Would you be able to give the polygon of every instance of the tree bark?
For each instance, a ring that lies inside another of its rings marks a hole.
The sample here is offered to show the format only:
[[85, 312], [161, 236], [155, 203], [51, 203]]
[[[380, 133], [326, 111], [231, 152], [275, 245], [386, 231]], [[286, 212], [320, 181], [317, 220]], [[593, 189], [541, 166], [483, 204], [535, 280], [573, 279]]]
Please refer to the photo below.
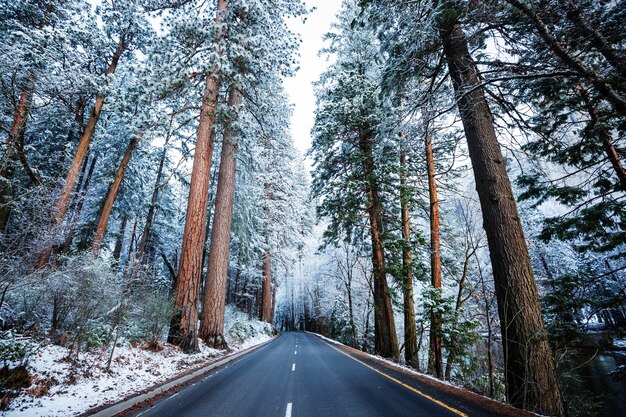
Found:
[[[221, 81], [221, 76], [216, 69], [207, 74], [196, 141], [187, 210], [181, 253], [178, 277], [175, 288], [177, 313], [173, 318], [168, 338], [168, 342], [180, 345], [185, 352], [198, 352], [198, 334], [197, 330], [198, 310], [198, 300], [202, 263], [203, 248], [206, 223], [206, 215], [211, 161], [214, 147], [216, 112]], [[220, 23], [227, 8], [227, 0], [218, 0], [215, 21]]]
[[[20, 156], [21, 161], [28, 174], [35, 183], [39, 182], [37, 177], [34, 176], [29, 166], [26, 162], [23, 152], [23, 141], [26, 124], [34, 89], [36, 78], [34, 74], [28, 72], [27, 79], [27, 86], [21, 91], [14, 114], [12, 126], [7, 139], [7, 147], [5, 155], [8, 159], [3, 161], [3, 165], [0, 169], [0, 175], [8, 182], [13, 177], [12, 162], [16, 156], [15, 144], [19, 143], [21, 138], [22, 150]], [[10, 217], [11, 209], [9, 203], [11, 191], [10, 186], [0, 187], [0, 234], [5, 231]], [[39, 22], [38, 29], [42, 31], [48, 24], [48, 18], [53, 9], [52, 3], [48, 3], [43, 11], [43, 19]]]
[[7, 156], [10, 158], [14, 157], [15, 150], [12, 146], [24, 132], [29, 110], [30, 102], [32, 98], [32, 89], [26, 89], [21, 92], [14, 114], [12, 126], [7, 142], [8, 146], [7, 151]]
[[[430, 244], [431, 272], [431, 285], [436, 291], [440, 291], [441, 287], [441, 270], [440, 237], [439, 210], [432, 140], [429, 125], [429, 118], [428, 111], [424, 110], [425, 113], [423, 119], [425, 134], [425, 147], [429, 196]], [[429, 361], [428, 365], [429, 371], [439, 378], [443, 378], [442, 329], [442, 321], [441, 314], [434, 310], [431, 314], [429, 353]]]
[[382, 240], [383, 230], [383, 218], [373, 157], [373, 130], [360, 133], [359, 145], [363, 160], [362, 164], [365, 183], [365, 192], [368, 199], [368, 210], [370, 225], [370, 232], [372, 248], [374, 309], [375, 352], [385, 358], [399, 359], [399, 351], [392, 307], [386, 275], [384, 248]]
[[[29, 110], [29, 104], [32, 97], [32, 89], [25, 89], [20, 95], [14, 114], [12, 127], [7, 140], [7, 148], [3, 160], [3, 165], [0, 170], [0, 174], [3, 178], [3, 182], [9, 182], [13, 177], [13, 163], [17, 156], [16, 149], [16, 145], [19, 140], [18, 138], [23, 135]], [[10, 207], [11, 189], [10, 184], [0, 187], [0, 231], [4, 231], [7, 226], [11, 211]]]
[[404, 340], [405, 360], [407, 365], [417, 369], [418, 365], [418, 361], [417, 340], [413, 291], [412, 249], [410, 234], [409, 191], [407, 181], [406, 154], [403, 151], [400, 156], [401, 170], [401, 187], [400, 191], [401, 209], [402, 237], [404, 241], [402, 249], [403, 293], [404, 301], [403, 305], [404, 317]]
[[[70, 248], [73, 242], [74, 234], [76, 228], [75, 225], [79, 218], [83, 208], [86, 194], [88, 190], [99, 155], [95, 155], [92, 159], [83, 181], [82, 182], [82, 177], [79, 181], [79, 188], [81, 183], [83, 183], [82, 189], [78, 192], [76, 194], [74, 198], [74, 203], [75, 207], [73, 208], [71, 217], [72, 223], [65, 238], [64, 243], [57, 250], [56, 254], [66, 253]], [[87, 160], [84, 164], [83, 174], [89, 161], [87, 156]], [[83, 175], [81, 172], [81, 178]]]
[[271, 291], [272, 293], [271, 284], [271, 256], [269, 252], [266, 252], [264, 256], [263, 273], [262, 291], [261, 312], [260, 319], [269, 323], [271, 323]]
[[270, 322], [271, 323], [275, 322], [274, 321], [275, 310], [276, 304], [276, 289], [275, 285], [272, 289], [271, 305]]
[[152, 226], [155, 214], [157, 201], [159, 196], [159, 191], [162, 185], [161, 184], [162, 175], [167, 152], [167, 147], [170, 138], [169, 134], [164, 144], [163, 151], [160, 158], [156, 178], [146, 219], [140, 240], [136, 257], [139, 260], [141, 260], [146, 249]]
[[[88, 121], [84, 129], [80, 139], [64, 183], [52, 214], [55, 226], [61, 224], [67, 211], [71, 198], [73, 190], [83, 163], [88, 151], [105, 99], [104, 95], [98, 94], [93, 108]], [[107, 78], [114, 74], [122, 54], [124, 53], [127, 47], [125, 36], [121, 36], [110, 63], [105, 74]], [[37, 267], [42, 268], [48, 263], [53, 250], [52, 248], [48, 248], [39, 255], [36, 263]]]
[[228, 266], [236, 174], [236, 162], [238, 146], [237, 141], [237, 133], [232, 125], [236, 121], [238, 109], [242, 102], [242, 93], [238, 88], [232, 87], [229, 92], [228, 105], [235, 115], [228, 123], [224, 131], [219, 171], [213, 225], [211, 235], [210, 249], [200, 328], [200, 336], [209, 347], [221, 349], [228, 347], [224, 338], [224, 318], [226, 283], [228, 276]]
[[446, 58], [466, 136], [480, 202], [491, 259], [501, 324], [505, 362], [507, 399], [512, 405], [548, 415], [559, 415], [564, 411], [555, 370], [554, 360], [545, 330], [539, 302], [538, 292], [519, 215], [501, 151], [493, 125], [493, 118], [480, 83], [478, 68], [469, 52], [467, 40], [453, 11], [445, 9], [438, 24]]
[[120, 224], [120, 226], [117, 237], [116, 242], [112, 256], [114, 261], [114, 265], [116, 269], [118, 268], [122, 250], [126, 228], [127, 222], [127, 215], [123, 214]]
[[495, 380], [494, 363], [492, 351], [493, 330], [492, 327], [491, 314], [490, 301], [486, 289], [483, 273], [478, 256], [474, 253], [475, 258], [477, 263], [478, 271], [482, 289], [482, 294], [485, 307], [486, 324], [488, 333], [487, 336], [487, 359], [489, 382], [489, 397], [492, 398], [495, 396]]
[[94, 236], [91, 248], [92, 252], [96, 255], [98, 254], [101, 248], [111, 212], [117, 196], [127, 167], [132, 155], [132, 153], [139, 141], [139, 138], [133, 138], [130, 142], [122, 159], [118, 168], [113, 182], [109, 189]]

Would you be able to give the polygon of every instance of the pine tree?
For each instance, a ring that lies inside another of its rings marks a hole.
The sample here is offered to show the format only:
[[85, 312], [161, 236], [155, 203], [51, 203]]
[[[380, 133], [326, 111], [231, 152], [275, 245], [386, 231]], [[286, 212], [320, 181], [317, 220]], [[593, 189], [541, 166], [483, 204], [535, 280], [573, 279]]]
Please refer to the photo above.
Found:
[[[398, 359], [399, 353], [387, 278], [384, 246], [383, 213], [379, 191], [379, 181], [375, 157], [376, 131], [381, 118], [377, 97], [380, 72], [374, 62], [378, 53], [372, 32], [361, 22], [354, 20], [358, 11], [354, 3], [345, 3], [339, 18], [339, 33], [328, 35], [335, 42], [329, 51], [337, 54], [337, 61], [322, 77], [318, 90], [318, 108], [313, 132], [314, 140], [312, 150], [315, 159], [314, 194], [325, 196], [319, 208], [319, 214], [329, 218], [330, 224], [327, 237], [336, 240], [342, 236], [351, 240], [359, 218], [366, 217], [369, 222], [369, 232], [372, 252], [375, 329], [375, 351], [382, 356]], [[362, 207], [366, 208], [364, 217]]]
[[[168, 339], [171, 343], [179, 344], [186, 352], [193, 352], [198, 350], [198, 338], [196, 325], [198, 316], [198, 298], [203, 257], [203, 248], [206, 223], [206, 211], [209, 185], [210, 167], [213, 151], [215, 136], [215, 120], [221, 80], [220, 67], [214, 68], [206, 72], [204, 93], [201, 105], [200, 120], [197, 130], [196, 143], [187, 209], [179, 269], [176, 282], [176, 306], [179, 310], [172, 322]], [[224, 0], [218, 0], [215, 18], [218, 43], [212, 46], [219, 50], [220, 45], [225, 35], [222, 31], [221, 24], [223, 18], [227, 11], [228, 3]]]
[[[381, 32], [391, 56], [398, 59], [401, 64], [397, 71], [402, 71], [403, 65], [416, 65], [420, 70], [432, 71], [426, 58], [435, 45], [442, 50], [454, 89], [457, 106], [465, 132], [490, 251], [500, 317], [506, 363], [507, 399], [515, 405], [550, 414], [559, 414], [563, 411], [552, 354], [546, 335], [530, 259], [515, 200], [493, 124], [493, 118], [482, 87], [478, 67], [469, 51], [469, 45], [460, 20], [465, 10], [462, 2], [436, 2], [434, 6], [414, 7], [395, 2], [391, 5], [377, 4], [381, 9], [374, 9], [376, 19], [392, 31]], [[384, 17], [406, 12], [402, 19], [415, 18], [412, 25], [406, 26]], [[415, 20], [432, 29], [421, 32], [405, 28], [414, 26]], [[410, 48], [405, 42], [410, 39], [418, 39]], [[393, 41], [392, 32], [397, 40]]]

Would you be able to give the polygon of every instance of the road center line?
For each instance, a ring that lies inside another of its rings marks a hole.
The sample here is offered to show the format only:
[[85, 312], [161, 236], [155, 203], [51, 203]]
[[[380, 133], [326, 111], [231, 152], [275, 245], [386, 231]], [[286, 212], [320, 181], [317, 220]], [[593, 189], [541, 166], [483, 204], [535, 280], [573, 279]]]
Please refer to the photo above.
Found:
[[409, 385], [408, 385], [393, 377], [384, 373], [377, 369], [369, 365], [364, 362], [357, 359], [351, 355], [323, 341], [326, 345], [355, 361], [379, 374], [385, 377], [411, 391], [435, 403], [457, 415], [463, 417], [468, 417], [468, 415], [436, 399]]
[[286, 412], [285, 417], [291, 417], [292, 411], [292, 403], [288, 403], [286, 408]]
[[297, 355], [297, 351], [298, 350], [294, 351], [294, 355]]
[[296, 367], [295, 362], [292, 366], [292, 371], [295, 371], [295, 365]]

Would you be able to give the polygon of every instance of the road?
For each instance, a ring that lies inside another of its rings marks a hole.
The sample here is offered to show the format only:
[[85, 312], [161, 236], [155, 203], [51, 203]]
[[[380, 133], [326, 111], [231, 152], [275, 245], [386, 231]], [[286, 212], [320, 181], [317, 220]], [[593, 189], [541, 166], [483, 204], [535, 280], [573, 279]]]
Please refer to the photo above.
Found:
[[200, 380], [169, 395], [146, 408], [133, 412], [133, 416], [150, 417], [200, 417], [215, 416], [224, 417], [247, 416], [262, 417], [379, 416], [434, 416], [438, 417], [520, 415], [516, 410], [503, 410], [490, 401], [468, 399], [458, 390], [436, 384], [386, 365], [350, 349], [331, 344], [314, 335], [300, 332], [287, 332], [273, 342], [207, 375]]

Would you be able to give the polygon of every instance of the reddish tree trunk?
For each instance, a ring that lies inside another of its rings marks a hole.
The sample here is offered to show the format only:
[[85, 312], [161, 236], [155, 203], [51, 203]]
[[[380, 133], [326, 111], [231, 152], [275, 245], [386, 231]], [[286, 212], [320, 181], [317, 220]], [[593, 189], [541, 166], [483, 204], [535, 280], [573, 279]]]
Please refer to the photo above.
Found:
[[32, 96], [32, 90], [28, 89], [21, 92], [14, 114], [12, 126], [7, 142], [9, 146], [6, 153], [11, 157], [14, 151], [13, 147], [11, 146], [22, 134], [24, 130], [29, 110], [29, 106]]
[[[58, 198], [53, 216], [56, 223], [59, 224], [63, 219], [67, 210], [72, 193], [82, 165], [90, 145], [105, 99], [104, 95], [98, 94], [93, 108], [88, 121], [82, 134], [71, 165], [66, 177], [64, 185]], [[116, 50], [107, 69], [106, 74], [107, 77], [113, 74], [118, 66], [119, 60], [126, 49], [127, 45], [124, 37], [122, 37], [119, 42]]]
[[[426, 161], [428, 180], [430, 216], [430, 244], [431, 266], [431, 286], [436, 289], [441, 289], [441, 271], [440, 238], [439, 211], [436, 180], [435, 175], [435, 168], [431, 134], [429, 128], [428, 116], [427, 111], [424, 116], [425, 140]], [[443, 364], [442, 341], [441, 337], [442, 331], [442, 321], [441, 314], [433, 311], [431, 315], [429, 357], [429, 371], [439, 378], [443, 378]]]
[[271, 323], [271, 295], [272, 291], [271, 278], [271, 256], [268, 251], [264, 256], [263, 276], [262, 291], [261, 314], [260, 316], [261, 320]]
[[[62, 246], [57, 250], [57, 254], [67, 252], [71, 246], [73, 241], [75, 229], [75, 224], [78, 220], [82, 211], [83, 205], [84, 207], [85, 196], [89, 187], [98, 158], [96, 154], [92, 159], [91, 164], [89, 164], [89, 168], [84, 177], [84, 182], [82, 189], [77, 194], [74, 199], [75, 208], [73, 210], [72, 218], [72, 223], [64, 242]], [[80, 174], [82, 178], [87, 165], [87, 161], [84, 165], [83, 173]], [[79, 185], [83, 182], [81, 177]]]
[[[14, 114], [12, 127], [7, 140], [7, 148], [3, 159], [3, 165], [0, 170], [0, 174], [3, 178], [3, 182], [9, 182], [13, 177], [13, 169], [12, 165], [17, 156], [16, 149], [16, 145], [20, 138], [23, 134], [27, 118], [29, 105], [32, 94], [32, 90], [24, 90], [20, 95]], [[9, 183], [0, 187], [0, 231], [4, 231], [8, 223], [11, 211], [9, 206], [11, 192]]]
[[[75, 184], [80, 173], [81, 167], [88, 152], [91, 140], [95, 131], [96, 125], [99, 119], [105, 97], [101, 94], [97, 94], [95, 103], [88, 121], [84, 129], [80, 139], [64, 183], [54, 209], [52, 216], [56, 225], [60, 224], [63, 220], [67, 211]], [[106, 73], [107, 77], [113, 74], [118, 66], [119, 60], [127, 47], [125, 37], [121, 37], [110, 63]], [[52, 253], [53, 248], [48, 248], [39, 255], [36, 263], [39, 268], [44, 267], [48, 262]]]
[[478, 68], [470, 54], [466, 37], [452, 10], [444, 10], [439, 23], [440, 34], [459, 110], [464, 127], [481, 207], [489, 247], [501, 325], [504, 352], [507, 398], [513, 405], [547, 415], [560, 415], [564, 411], [554, 364], [554, 360], [545, 330], [531, 263], [515, 200], [493, 124], [493, 118], [480, 83]]
[[[214, 216], [210, 246], [207, 276], [205, 287], [200, 332], [200, 336], [209, 347], [220, 348], [227, 347], [224, 337], [224, 318], [226, 283], [228, 276], [229, 249], [235, 188], [237, 147], [237, 134], [231, 126], [226, 126], [223, 137]], [[231, 109], [236, 109], [242, 104], [242, 92], [236, 88], [231, 88], [228, 99], [228, 104]], [[229, 120], [230, 124], [237, 120]]]
[[100, 251], [110, 216], [124, 176], [127, 167], [132, 155], [132, 153], [139, 141], [139, 138], [133, 138], [129, 144], [117, 170], [114, 180], [109, 189], [94, 236], [91, 248], [92, 252], [97, 255]]
[[406, 154], [401, 152], [400, 159], [401, 167], [402, 171], [401, 176], [401, 212], [402, 234], [404, 242], [402, 250], [403, 266], [403, 289], [404, 333], [404, 338], [405, 360], [407, 365], [417, 369], [419, 366], [419, 361], [417, 347], [417, 339], [413, 293], [412, 248], [410, 234], [409, 193], [407, 181]]
[[[26, 123], [35, 83], [36, 78], [34, 74], [30, 73], [27, 78], [29, 84], [20, 94], [14, 114], [12, 126], [7, 141], [7, 145], [6, 156], [8, 160], [3, 162], [7, 163], [0, 168], [0, 174], [8, 183], [13, 175], [11, 163], [16, 157], [16, 150], [15, 145], [21, 142], [22, 149], [19, 155], [22, 163], [28, 174], [35, 183], [39, 183], [38, 179], [34, 176], [27, 163], [23, 151], [23, 141]], [[3, 185], [0, 189], [0, 232], [5, 232], [11, 212], [11, 208], [9, 204], [11, 191], [9, 187]], [[37, 27], [41, 30], [45, 28], [48, 23], [48, 17], [53, 10], [53, 5], [49, 2], [43, 11], [43, 18]]]
[[[210, 168], [214, 145], [216, 112], [221, 81], [221, 75], [215, 71], [211, 71], [206, 75], [205, 88], [198, 127], [188, 202], [179, 269], [175, 290], [176, 296], [175, 304], [178, 311], [172, 321], [169, 334], [168, 341], [179, 345], [187, 352], [194, 352], [198, 350], [198, 336], [197, 332], [198, 310], [198, 299], [203, 258], [203, 251], [206, 222], [208, 191], [210, 179]], [[220, 23], [227, 7], [227, 0], [218, 0], [216, 16], [216, 22]]]

